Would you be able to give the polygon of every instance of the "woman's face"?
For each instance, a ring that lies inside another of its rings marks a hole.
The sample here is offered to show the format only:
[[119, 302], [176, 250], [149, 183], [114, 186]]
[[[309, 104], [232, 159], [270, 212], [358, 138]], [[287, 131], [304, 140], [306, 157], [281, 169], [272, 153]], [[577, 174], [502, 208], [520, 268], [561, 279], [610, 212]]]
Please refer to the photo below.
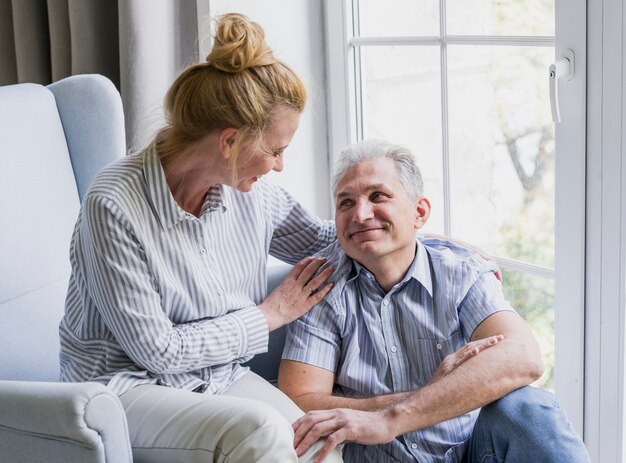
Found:
[[251, 147], [243, 147], [237, 162], [237, 178], [235, 188], [243, 192], [251, 191], [253, 185], [259, 178], [273, 170], [279, 172], [283, 170], [283, 153], [291, 141], [298, 127], [300, 119], [300, 113], [294, 109], [284, 106], [279, 108], [273, 117], [259, 144]]

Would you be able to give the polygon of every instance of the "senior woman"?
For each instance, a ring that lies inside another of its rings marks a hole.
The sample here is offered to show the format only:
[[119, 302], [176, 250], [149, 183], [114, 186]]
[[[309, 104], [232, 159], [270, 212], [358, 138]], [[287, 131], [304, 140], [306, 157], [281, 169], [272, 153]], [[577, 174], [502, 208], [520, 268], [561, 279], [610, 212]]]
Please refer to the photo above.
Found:
[[[265, 43], [263, 30], [244, 16], [232, 13], [218, 19], [214, 46], [205, 63], [194, 65], [180, 73], [165, 98], [166, 125], [143, 151], [120, 160], [98, 174], [84, 200], [72, 238], [70, 253], [72, 271], [61, 328], [61, 378], [65, 381], [96, 381], [107, 385], [119, 395], [126, 412], [135, 461], [181, 461], [280, 462], [297, 461], [290, 423], [303, 414], [285, 395], [240, 364], [267, 349], [269, 332], [294, 320], [320, 301], [330, 288], [324, 283], [332, 269], [314, 275], [324, 261], [308, 257], [335, 241], [335, 225], [310, 215], [287, 192], [262, 178], [267, 172], [283, 170], [283, 155], [297, 129], [307, 96], [302, 82], [289, 67], [275, 57]], [[277, 289], [266, 297], [266, 261], [269, 254], [296, 266]], [[315, 457], [317, 449], [299, 460]], [[337, 453], [330, 460], [341, 461]]]

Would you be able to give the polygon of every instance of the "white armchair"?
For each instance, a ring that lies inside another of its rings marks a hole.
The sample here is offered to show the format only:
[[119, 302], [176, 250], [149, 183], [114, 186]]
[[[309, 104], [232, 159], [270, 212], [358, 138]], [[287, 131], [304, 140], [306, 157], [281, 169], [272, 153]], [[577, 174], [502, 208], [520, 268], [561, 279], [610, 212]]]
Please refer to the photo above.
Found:
[[96, 171], [125, 153], [124, 121], [119, 93], [108, 79], [97, 75], [73, 76], [46, 87], [34, 84], [24, 84], [0, 87], [0, 215], [2, 219], [0, 236], [0, 460], [15, 462], [130, 462], [132, 458], [125, 415], [118, 398], [105, 387], [95, 383], [59, 383], [59, 351], [58, 324], [62, 316], [69, 272], [69, 242], [82, 197]]

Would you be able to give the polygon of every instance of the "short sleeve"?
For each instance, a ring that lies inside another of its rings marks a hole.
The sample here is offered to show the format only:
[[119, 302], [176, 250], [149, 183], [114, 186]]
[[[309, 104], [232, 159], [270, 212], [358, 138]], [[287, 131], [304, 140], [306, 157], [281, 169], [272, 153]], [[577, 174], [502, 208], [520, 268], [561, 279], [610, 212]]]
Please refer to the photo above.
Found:
[[468, 340], [474, 331], [481, 322], [494, 313], [501, 311], [514, 311], [510, 304], [505, 298], [502, 289], [501, 284], [492, 272], [486, 272], [481, 275], [470, 288], [459, 307], [459, 319], [465, 336]]
[[288, 325], [285, 345], [282, 356], [283, 359], [297, 361], [336, 372], [341, 354], [341, 340], [340, 319], [326, 302], [322, 301], [301, 318]]

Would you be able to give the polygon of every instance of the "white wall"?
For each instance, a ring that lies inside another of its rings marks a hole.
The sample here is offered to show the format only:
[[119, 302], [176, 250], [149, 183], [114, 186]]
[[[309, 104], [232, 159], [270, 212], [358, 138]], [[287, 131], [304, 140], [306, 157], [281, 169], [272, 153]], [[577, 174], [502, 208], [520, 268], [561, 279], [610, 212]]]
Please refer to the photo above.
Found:
[[[330, 213], [329, 206], [328, 150], [327, 141], [325, 87], [325, 67], [322, 0], [209, 0], [208, 11], [212, 17], [229, 12], [236, 12], [244, 14], [264, 28], [267, 41], [277, 56], [294, 69], [304, 82], [309, 93], [309, 100], [301, 121], [299, 129], [285, 154], [285, 166], [282, 174], [272, 173], [272, 181], [284, 187], [312, 212], [327, 219]], [[205, 48], [210, 47], [210, 39], [205, 39], [200, 45]], [[203, 32], [206, 36], [206, 27], [205, 23]]]

